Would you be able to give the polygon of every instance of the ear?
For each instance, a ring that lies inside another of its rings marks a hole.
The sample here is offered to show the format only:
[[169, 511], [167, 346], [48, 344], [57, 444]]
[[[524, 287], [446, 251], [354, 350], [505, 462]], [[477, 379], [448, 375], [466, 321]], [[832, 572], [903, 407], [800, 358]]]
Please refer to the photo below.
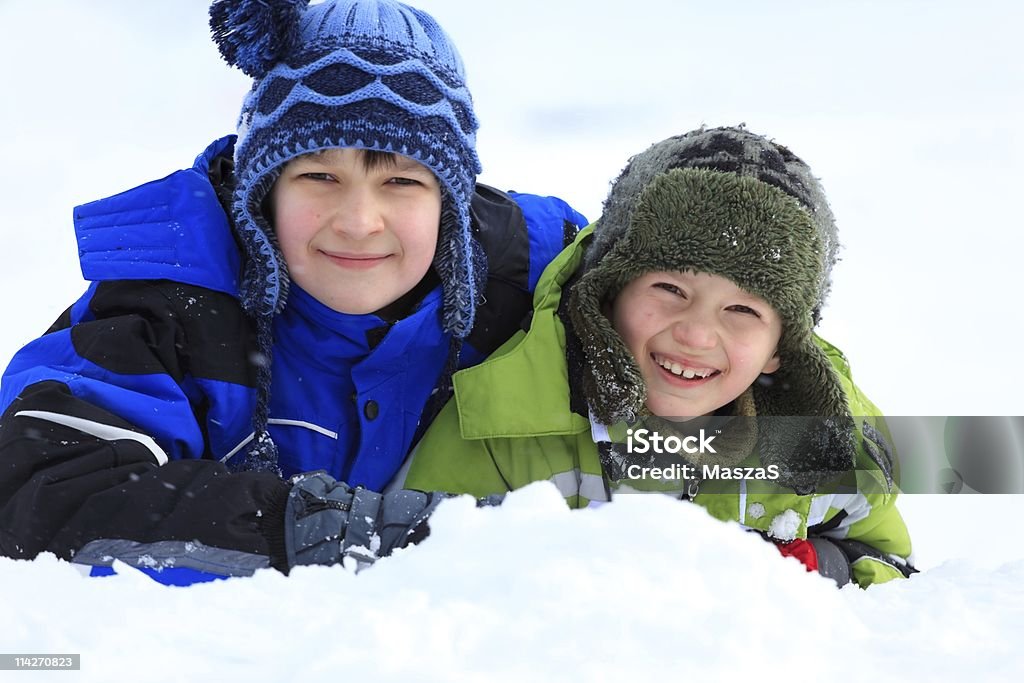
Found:
[[766, 363], [764, 367], [761, 372], [763, 374], [771, 374], [777, 371], [781, 364], [779, 355], [776, 352]]

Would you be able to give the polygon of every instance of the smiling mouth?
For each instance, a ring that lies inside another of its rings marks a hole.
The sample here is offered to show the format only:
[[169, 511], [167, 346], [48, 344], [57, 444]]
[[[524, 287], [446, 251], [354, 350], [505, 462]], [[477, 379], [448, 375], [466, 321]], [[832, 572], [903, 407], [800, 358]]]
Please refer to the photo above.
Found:
[[652, 354], [651, 358], [665, 373], [678, 380], [679, 379], [695, 383], [711, 379], [720, 374], [720, 370], [712, 368], [685, 367], [674, 361], [664, 358], [658, 357]]
[[371, 254], [341, 254], [325, 252], [320, 252], [327, 257], [331, 262], [346, 268], [363, 269], [369, 269], [381, 264], [390, 258], [390, 254], [377, 255]]

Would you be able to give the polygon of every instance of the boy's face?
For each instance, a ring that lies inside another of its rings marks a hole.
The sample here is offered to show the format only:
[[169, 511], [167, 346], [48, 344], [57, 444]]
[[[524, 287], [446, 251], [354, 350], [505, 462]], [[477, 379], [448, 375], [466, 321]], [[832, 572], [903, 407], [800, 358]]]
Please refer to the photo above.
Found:
[[761, 374], [774, 372], [779, 366], [776, 350], [782, 331], [781, 319], [775, 310], [764, 300], [741, 289], [730, 280], [721, 276], [688, 272], [655, 272], [646, 274], [631, 282], [619, 293], [612, 306], [612, 324], [639, 365], [647, 388], [647, 407], [653, 414], [667, 418], [693, 417], [710, 414], [740, 396]]
[[412, 289], [430, 269], [437, 243], [441, 208], [440, 184], [432, 172], [420, 163], [400, 155], [387, 155], [367, 169], [363, 150], [344, 148], [299, 157], [286, 164], [270, 195], [275, 232], [292, 280], [322, 303], [336, 311], [352, 314], [368, 314], [389, 305]]

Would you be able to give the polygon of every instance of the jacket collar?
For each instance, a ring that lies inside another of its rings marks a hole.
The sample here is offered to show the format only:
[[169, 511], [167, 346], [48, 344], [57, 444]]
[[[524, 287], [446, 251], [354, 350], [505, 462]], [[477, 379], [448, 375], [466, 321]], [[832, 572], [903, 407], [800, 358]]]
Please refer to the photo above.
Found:
[[[374, 363], [394, 365], [394, 359], [400, 356], [415, 356], [439, 345], [447, 347], [449, 338], [440, 329], [441, 290], [439, 286], [429, 292], [410, 314], [398, 321], [387, 321], [375, 313], [355, 315], [334, 311], [293, 283], [285, 309], [274, 320], [275, 341], [292, 354], [306, 358], [314, 366], [329, 372], [339, 372], [373, 355]], [[372, 353], [381, 348], [379, 355]]]
[[[585, 246], [592, 232], [592, 226], [580, 231], [573, 243], [556, 257], [542, 274], [535, 290], [533, 303], [534, 309], [529, 329], [515, 335], [483, 363], [456, 373], [453, 377], [455, 396], [463, 438], [514, 437], [573, 434], [590, 430], [589, 420], [571, 411], [568, 372], [564, 349], [565, 329], [557, 314], [564, 286], [580, 265]], [[500, 387], [500, 399], [493, 396], [494, 387]], [[530, 406], [530, 410], [521, 410], [520, 406]]]

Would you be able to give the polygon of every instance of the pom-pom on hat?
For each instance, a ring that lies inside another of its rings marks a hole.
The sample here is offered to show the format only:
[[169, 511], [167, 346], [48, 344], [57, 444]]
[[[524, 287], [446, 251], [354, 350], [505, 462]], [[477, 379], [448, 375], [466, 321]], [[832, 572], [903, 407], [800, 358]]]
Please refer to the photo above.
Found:
[[391, 0], [331, 0], [311, 5], [308, 0], [216, 0], [210, 7], [210, 26], [223, 58], [255, 79], [242, 105], [235, 151], [235, 186], [232, 209], [235, 230], [246, 256], [241, 288], [242, 306], [257, 319], [260, 351], [259, 394], [254, 424], [255, 444], [244, 466], [248, 469], [275, 469], [276, 449], [266, 433], [266, 413], [270, 386], [271, 318], [286, 305], [289, 277], [272, 228], [262, 211], [263, 202], [287, 162], [300, 155], [330, 148], [356, 148], [401, 154], [420, 162], [435, 174], [441, 187], [442, 209], [434, 265], [443, 289], [442, 326], [453, 335], [453, 353], [471, 330], [486, 277], [486, 260], [470, 229], [470, 204], [481, 168], [475, 148], [476, 120], [461, 58], [447, 35], [428, 13]]

